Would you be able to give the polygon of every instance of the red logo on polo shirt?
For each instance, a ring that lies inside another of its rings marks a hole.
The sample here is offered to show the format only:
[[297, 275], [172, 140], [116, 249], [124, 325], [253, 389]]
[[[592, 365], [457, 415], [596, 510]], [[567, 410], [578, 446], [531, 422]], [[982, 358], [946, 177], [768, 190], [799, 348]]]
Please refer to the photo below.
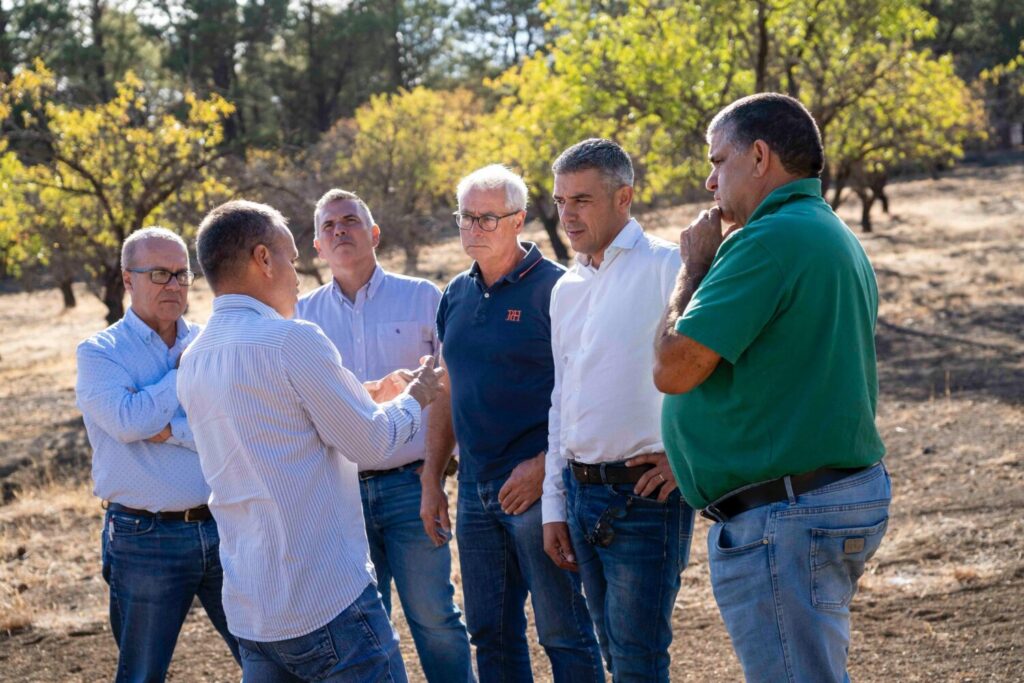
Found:
[[508, 309], [506, 321], [517, 322], [521, 321], [521, 309]]

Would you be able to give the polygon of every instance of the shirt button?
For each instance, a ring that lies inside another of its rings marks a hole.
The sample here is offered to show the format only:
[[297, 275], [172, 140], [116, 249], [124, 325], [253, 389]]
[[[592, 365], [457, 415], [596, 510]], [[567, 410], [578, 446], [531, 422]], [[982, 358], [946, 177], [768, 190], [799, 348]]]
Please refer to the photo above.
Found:
[[484, 298], [489, 298], [490, 296], [490, 294], [488, 293], [484, 293]]

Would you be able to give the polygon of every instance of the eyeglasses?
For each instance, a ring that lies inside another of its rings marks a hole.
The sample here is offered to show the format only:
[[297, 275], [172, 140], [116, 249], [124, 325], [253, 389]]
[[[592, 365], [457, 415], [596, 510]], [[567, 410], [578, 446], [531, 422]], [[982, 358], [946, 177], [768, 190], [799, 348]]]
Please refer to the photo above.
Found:
[[139, 269], [129, 269], [126, 271], [134, 273], [148, 273], [152, 283], [159, 285], [165, 285], [174, 277], [180, 286], [184, 287], [189, 286], [194, 282], [195, 277], [195, 273], [187, 269], [177, 271], [173, 272], [168, 270], [159, 268]]
[[457, 211], [453, 213], [456, 224], [460, 230], [468, 231], [472, 229], [474, 223], [478, 223], [481, 230], [489, 232], [496, 230], [501, 219], [518, 214], [521, 211], [515, 211], [499, 216], [492, 214], [485, 214], [477, 216]]
[[612, 519], [621, 519], [625, 517], [632, 505], [633, 501], [631, 498], [626, 498], [624, 506], [612, 506], [607, 508], [600, 516], [592, 532], [586, 533], [584, 537], [587, 543], [593, 546], [604, 548], [609, 547], [615, 537], [615, 531], [612, 525]]

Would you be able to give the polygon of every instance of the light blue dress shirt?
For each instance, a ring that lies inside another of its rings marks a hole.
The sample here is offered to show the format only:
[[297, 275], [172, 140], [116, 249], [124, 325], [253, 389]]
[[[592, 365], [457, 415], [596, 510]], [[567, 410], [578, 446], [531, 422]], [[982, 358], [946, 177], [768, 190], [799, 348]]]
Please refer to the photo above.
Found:
[[[361, 381], [377, 380], [398, 368], [415, 369], [422, 355], [435, 355], [439, 347], [435, 324], [436, 312], [441, 296], [440, 290], [428, 280], [387, 273], [378, 265], [367, 283], [357, 293], [354, 301], [348, 300], [335, 279], [301, 297], [297, 305], [295, 317], [316, 323], [336, 346], [346, 367]], [[395, 467], [423, 459], [425, 455], [425, 430], [420, 430], [412, 440], [400, 448], [393, 461]], [[428, 409], [423, 412], [423, 421], [427, 420]], [[373, 469], [361, 464], [359, 470]]]
[[[208, 502], [209, 489], [203, 478], [191, 431], [175, 391], [177, 373], [175, 365], [184, 348], [200, 332], [200, 326], [178, 319], [176, 343], [171, 348], [129, 308], [122, 320], [80, 343], [77, 349], [77, 367], [76, 397], [93, 450], [92, 469], [95, 494], [102, 499], [131, 507], [155, 512], [185, 510]], [[151, 443], [144, 440], [158, 433], [170, 423], [173, 435], [163, 443]]]
[[314, 323], [284, 319], [268, 306], [246, 295], [223, 295], [214, 299], [213, 314], [204, 330], [183, 355], [178, 378], [178, 396], [189, 415], [204, 474], [211, 487], [210, 507], [219, 527], [221, 562], [224, 570], [223, 603], [231, 633], [245, 639], [264, 642], [295, 638], [321, 628], [349, 606], [373, 579], [355, 462], [382, 469], [389, 467], [396, 448], [410, 439], [420, 427], [420, 405], [406, 394], [381, 405], [374, 403], [357, 379], [343, 367], [337, 349]]

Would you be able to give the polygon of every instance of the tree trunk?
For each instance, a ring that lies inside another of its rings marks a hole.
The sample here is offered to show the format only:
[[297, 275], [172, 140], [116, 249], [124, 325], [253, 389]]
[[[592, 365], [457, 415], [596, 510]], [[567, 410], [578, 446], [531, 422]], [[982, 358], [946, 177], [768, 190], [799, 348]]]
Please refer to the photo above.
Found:
[[403, 244], [403, 250], [405, 257], [404, 272], [408, 275], [415, 275], [419, 272], [418, 267], [418, 257], [420, 249], [420, 245], [411, 240], [406, 240]]
[[761, 1], [757, 3], [758, 19], [757, 17], [758, 40], [758, 46], [756, 58], [756, 72], [755, 92], [764, 92], [766, 89], [768, 46], [769, 48], [769, 36], [767, 26], [767, 2]]
[[856, 193], [862, 204], [861, 226], [864, 233], [872, 233], [873, 231], [870, 214], [871, 209], [875, 200], [874, 194], [869, 189], [856, 189]]
[[60, 290], [63, 298], [63, 303], [64, 309], [68, 309], [75, 308], [77, 303], [73, 288], [73, 278], [69, 277], [61, 279], [58, 284]]
[[569, 260], [569, 251], [562, 239], [558, 229], [559, 221], [557, 212], [546, 196], [534, 195], [535, 205], [538, 210], [537, 214], [549, 238], [556, 260], [563, 264], [567, 264]]
[[124, 298], [125, 290], [121, 270], [116, 266], [104, 266], [103, 272], [101, 276], [102, 292], [102, 300], [107, 309], [106, 320], [108, 324], [113, 324], [122, 318], [124, 314]]

